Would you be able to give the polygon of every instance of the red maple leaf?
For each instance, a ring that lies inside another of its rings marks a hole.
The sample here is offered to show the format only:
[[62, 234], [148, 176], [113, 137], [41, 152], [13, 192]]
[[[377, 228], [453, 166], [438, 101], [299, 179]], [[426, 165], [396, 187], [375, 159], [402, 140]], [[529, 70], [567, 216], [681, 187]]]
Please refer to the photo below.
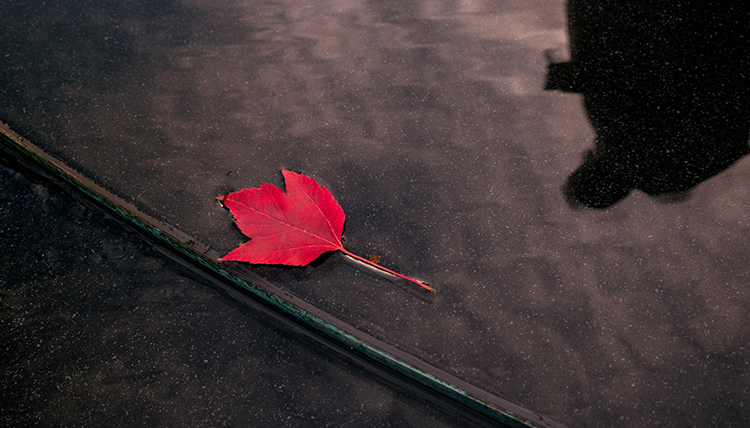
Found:
[[341, 239], [345, 218], [343, 210], [326, 188], [321, 186], [312, 178], [282, 169], [286, 184], [286, 193], [271, 184], [263, 183], [260, 188], [243, 189], [219, 198], [235, 217], [235, 222], [242, 232], [252, 239], [218, 260], [225, 261], [238, 261], [259, 264], [279, 264], [297, 266], [307, 265], [325, 252], [338, 250], [360, 261], [417, 284], [431, 291], [433, 290], [430, 286], [397, 273], [361, 257], [355, 255], [344, 249]]

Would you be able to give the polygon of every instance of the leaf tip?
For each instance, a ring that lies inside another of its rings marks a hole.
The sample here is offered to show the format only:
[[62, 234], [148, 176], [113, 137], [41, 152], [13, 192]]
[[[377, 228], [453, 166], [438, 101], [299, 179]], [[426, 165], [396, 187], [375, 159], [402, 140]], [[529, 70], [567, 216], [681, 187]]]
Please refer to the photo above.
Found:
[[237, 258], [231, 257], [231, 251], [230, 253], [225, 255], [226, 256], [220, 257], [216, 260], [220, 262], [233, 261], [237, 261]]

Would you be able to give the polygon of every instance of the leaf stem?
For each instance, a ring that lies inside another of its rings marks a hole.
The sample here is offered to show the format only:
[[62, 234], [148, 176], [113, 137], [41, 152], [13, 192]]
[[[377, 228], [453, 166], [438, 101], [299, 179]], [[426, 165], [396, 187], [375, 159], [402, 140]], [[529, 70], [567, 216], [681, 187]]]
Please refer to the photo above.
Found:
[[366, 259], [356, 255], [341, 247], [340, 250], [347, 255], [359, 261], [363, 262], [376, 268], [389, 273], [396, 276], [414, 283], [430, 291], [435, 291], [432, 287], [426, 284], [416, 280], [403, 275], [384, 267], [370, 261]]

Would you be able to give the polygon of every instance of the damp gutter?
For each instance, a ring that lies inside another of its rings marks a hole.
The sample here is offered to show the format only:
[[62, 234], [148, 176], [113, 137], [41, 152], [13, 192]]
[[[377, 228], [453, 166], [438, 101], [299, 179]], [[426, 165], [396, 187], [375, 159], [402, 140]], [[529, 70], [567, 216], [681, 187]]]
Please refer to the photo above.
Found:
[[368, 358], [426, 388], [436, 394], [471, 410], [496, 423], [512, 428], [530, 427], [539, 428], [564, 428], [564, 426], [543, 416], [525, 409], [445, 372], [351, 326], [261, 278], [245, 272], [241, 273], [232, 270], [230, 266], [220, 263], [207, 247], [203, 248], [197, 241], [183, 232], [157, 220], [95, 183], [61, 161], [15, 133], [5, 123], [0, 123], [0, 142], [19, 156], [41, 169], [55, 180], [63, 182], [75, 192], [92, 200], [105, 210], [183, 259], [234, 286], [249, 293], [271, 307], [340, 345]]

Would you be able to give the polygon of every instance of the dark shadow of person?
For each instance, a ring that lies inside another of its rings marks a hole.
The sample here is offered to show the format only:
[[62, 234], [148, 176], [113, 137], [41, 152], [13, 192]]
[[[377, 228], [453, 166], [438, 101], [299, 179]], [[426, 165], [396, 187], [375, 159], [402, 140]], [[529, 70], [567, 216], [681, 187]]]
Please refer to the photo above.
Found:
[[625, 198], [634, 188], [651, 195], [687, 195], [694, 186], [726, 169], [749, 152], [750, 120], [750, 2], [731, 0], [660, 0], [648, 2], [619, 0], [570, 0], [567, 5], [571, 58], [569, 62], [549, 63], [546, 89], [582, 93], [585, 109], [596, 134], [594, 148], [588, 151], [582, 164], [567, 180], [562, 190], [569, 204], [575, 207], [606, 208]]

